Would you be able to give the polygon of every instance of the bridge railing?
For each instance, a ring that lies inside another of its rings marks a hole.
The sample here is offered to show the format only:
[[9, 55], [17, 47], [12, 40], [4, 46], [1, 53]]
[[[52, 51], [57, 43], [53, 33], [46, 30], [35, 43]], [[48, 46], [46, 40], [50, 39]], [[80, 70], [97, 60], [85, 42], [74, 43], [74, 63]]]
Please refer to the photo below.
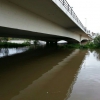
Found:
[[66, 0], [59, 0], [66, 9], [77, 22], [85, 32], [87, 32], [86, 27], [83, 26], [83, 25], [75, 13], [72, 8]]

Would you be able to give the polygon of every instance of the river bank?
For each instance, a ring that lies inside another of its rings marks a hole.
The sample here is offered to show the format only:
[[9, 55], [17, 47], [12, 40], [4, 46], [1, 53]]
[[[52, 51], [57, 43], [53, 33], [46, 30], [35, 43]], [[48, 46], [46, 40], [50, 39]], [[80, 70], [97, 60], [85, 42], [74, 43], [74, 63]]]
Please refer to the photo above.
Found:
[[[39, 42], [38, 44], [36, 44], [29, 42], [20, 42], [22, 43], [18, 42], [19, 43], [13, 42], [0, 42], [0, 48], [13, 48], [24, 47], [29, 46], [31, 48], [35, 48], [33, 49], [38, 48], [42, 46], [44, 46], [45, 48], [46, 44], [47, 43], [43, 43]], [[87, 42], [89, 43], [82, 45], [84, 44], [73, 44], [61, 43], [57, 43], [56, 49], [57, 48], [62, 48], [75, 49], [100, 49], [100, 45], [98, 44], [93, 43], [95, 42]], [[50, 45], [50, 47], [54, 47], [54, 45]]]
[[21, 43], [20, 45], [20, 43], [16, 43], [4, 42], [0, 42], [0, 48], [14, 48], [21, 47], [30, 46], [30, 44], [26, 42], [25, 43]]
[[60, 46], [60, 48], [68, 48], [81, 49], [100, 49], [100, 45], [96, 44], [95, 44], [92, 42], [88, 42], [88, 43], [84, 45], [80, 44], [82, 45], [78, 44], [68, 44]]

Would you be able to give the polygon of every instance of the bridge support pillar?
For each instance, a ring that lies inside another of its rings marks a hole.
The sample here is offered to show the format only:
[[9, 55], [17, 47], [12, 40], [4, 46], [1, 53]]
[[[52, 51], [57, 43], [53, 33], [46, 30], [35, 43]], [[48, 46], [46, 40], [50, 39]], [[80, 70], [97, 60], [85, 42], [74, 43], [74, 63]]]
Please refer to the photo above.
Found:
[[52, 42], [54, 41], [46, 41], [46, 47], [56, 47], [57, 45], [57, 41]]
[[47, 48], [50, 44], [50, 42], [48, 41], [46, 41], [46, 46]]
[[81, 41], [82, 35], [80, 35], [80, 42], [79, 42], [81, 46]]
[[67, 45], [68, 44], [79, 44], [81, 42], [75, 41], [68, 41]]

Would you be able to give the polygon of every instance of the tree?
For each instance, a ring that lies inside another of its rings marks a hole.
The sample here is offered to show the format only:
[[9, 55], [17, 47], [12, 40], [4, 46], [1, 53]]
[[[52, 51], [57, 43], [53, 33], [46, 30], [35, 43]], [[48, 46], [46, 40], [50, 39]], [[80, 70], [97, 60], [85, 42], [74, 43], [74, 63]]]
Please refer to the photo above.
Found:
[[98, 34], [94, 39], [94, 41], [93, 41], [96, 46], [99, 47], [100, 47], [100, 34]]

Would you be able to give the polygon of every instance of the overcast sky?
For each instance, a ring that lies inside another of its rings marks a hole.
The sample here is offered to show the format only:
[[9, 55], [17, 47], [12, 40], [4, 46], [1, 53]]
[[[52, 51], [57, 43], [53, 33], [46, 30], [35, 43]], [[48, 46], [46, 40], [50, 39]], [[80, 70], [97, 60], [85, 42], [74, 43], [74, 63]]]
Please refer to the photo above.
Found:
[[100, 0], [67, 0], [71, 7], [73, 7], [73, 9], [76, 14], [83, 24], [83, 25], [87, 27], [87, 29], [93, 32], [98, 33], [99, 32], [100, 34]]

